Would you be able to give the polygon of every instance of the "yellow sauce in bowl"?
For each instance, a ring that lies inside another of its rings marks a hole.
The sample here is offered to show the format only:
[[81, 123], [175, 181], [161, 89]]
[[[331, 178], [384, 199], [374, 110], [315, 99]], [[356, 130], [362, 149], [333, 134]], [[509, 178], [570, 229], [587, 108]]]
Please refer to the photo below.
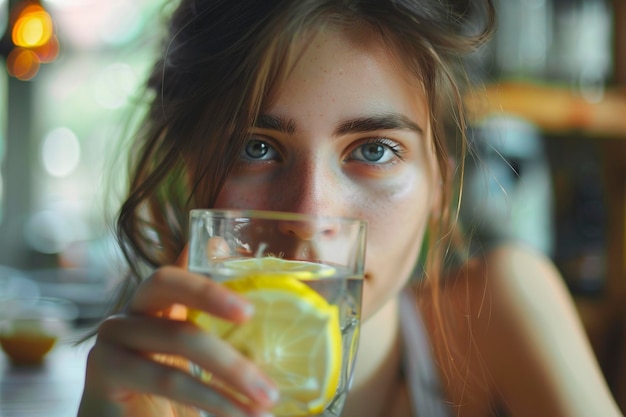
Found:
[[18, 332], [11, 335], [0, 335], [0, 345], [12, 362], [18, 365], [33, 365], [41, 363], [46, 355], [52, 348], [57, 341], [57, 337], [45, 334], [25, 333]]

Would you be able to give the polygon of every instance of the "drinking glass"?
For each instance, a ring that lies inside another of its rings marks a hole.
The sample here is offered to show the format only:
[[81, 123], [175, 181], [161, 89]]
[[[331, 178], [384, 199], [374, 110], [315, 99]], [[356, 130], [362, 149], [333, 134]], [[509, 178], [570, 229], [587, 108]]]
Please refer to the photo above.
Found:
[[[280, 212], [197, 209], [190, 213], [189, 270], [203, 274], [248, 298], [256, 308], [251, 319], [241, 324], [235, 324], [198, 312], [190, 312], [190, 318], [203, 328], [221, 337], [258, 365], [278, 386], [281, 396], [272, 412], [278, 417], [312, 416], [337, 417], [341, 413], [351, 381], [358, 344], [366, 238], [366, 224], [363, 220]], [[196, 365], [192, 365], [192, 373], [225, 390], [229, 388]]]

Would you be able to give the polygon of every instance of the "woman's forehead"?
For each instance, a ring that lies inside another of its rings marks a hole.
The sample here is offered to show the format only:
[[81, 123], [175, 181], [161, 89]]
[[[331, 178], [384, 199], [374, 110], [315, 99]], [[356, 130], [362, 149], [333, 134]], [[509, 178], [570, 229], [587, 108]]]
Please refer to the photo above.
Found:
[[[421, 71], [412, 66], [418, 59], [406, 57], [400, 45], [384, 35], [380, 30], [368, 24], [359, 25], [351, 24], [326, 23], [309, 29], [295, 40], [291, 46], [291, 50], [285, 55], [289, 57], [282, 64], [283, 76], [275, 79], [264, 102], [263, 107], [267, 108], [289, 80], [295, 76], [310, 76], [312, 84], [315, 79], [310, 75], [323, 73], [330, 77], [333, 73], [350, 76], [350, 71], [357, 71], [362, 70], [361, 66], [369, 64], [373, 66], [385, 66], [389, 72], [402, 79], [406, 84], [406, 88], [413, 89], [420, 93], [425, 93], [424, 86], [421, 80]], [[351, 63], [359, 61], [358, 66]]]

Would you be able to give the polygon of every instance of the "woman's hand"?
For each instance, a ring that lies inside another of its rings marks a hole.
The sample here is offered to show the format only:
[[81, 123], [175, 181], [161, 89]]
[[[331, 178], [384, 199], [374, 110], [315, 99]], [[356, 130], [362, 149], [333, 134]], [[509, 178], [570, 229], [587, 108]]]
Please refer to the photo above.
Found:
[[[191, 273], [179, 267], [169, 266], [160, 269], [142, 283], [135, 293], [125, 312], [109, 318], [102, 323], [95, 343], [88, 357], [85, 386], [78, 416], [122, 416], [151, 417], [175, 416], [172, 400], [177, 403], [194, 406], [221, 417], [264, 416], [277, 399], [278, 393], [271, 381], [251, 362], [223, 341], [201, 330], [193, 324], [162, 313], [174, 311], [182, 305], [234, 322], [243, 322], [253, 314], [251, 305], [243, 298], [201, 275]], [[244, 402], [191, 376], [180, 364], [187, 366], [190, 360], [250, 400]], [[158, 360], [159, 356], [170, 360]]]

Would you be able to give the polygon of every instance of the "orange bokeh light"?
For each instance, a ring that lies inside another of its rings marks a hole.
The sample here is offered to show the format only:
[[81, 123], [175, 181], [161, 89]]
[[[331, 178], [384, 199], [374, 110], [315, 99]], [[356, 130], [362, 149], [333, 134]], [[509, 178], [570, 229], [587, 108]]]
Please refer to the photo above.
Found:
[[33, 52], [35, 52], [39, 59], [40, 63], [49, 63], [54, 61], [58, 56], [60, 48], [59, 42], [56, 36], [53, 35], [47, 43], [41, 46], [35, 48], [31, 48]]
[[44, 8], [38, 5], [30, 5], [21, 10], [18, 17], [13, 26], [12, 35], [12, 39], [14, 44], [19, 47], [32, 48], [38, 47], [44, 45], [50, 40], [53, 35], [53, 23], [51, 18]]
[[38, 72], [40, 65], [39, 59], [36, 53], [25, 48], [17, 47], [11, 51], [6, 61], [7, 69], [10, 75], [20, 80], [25, 81], [32, 79]]

